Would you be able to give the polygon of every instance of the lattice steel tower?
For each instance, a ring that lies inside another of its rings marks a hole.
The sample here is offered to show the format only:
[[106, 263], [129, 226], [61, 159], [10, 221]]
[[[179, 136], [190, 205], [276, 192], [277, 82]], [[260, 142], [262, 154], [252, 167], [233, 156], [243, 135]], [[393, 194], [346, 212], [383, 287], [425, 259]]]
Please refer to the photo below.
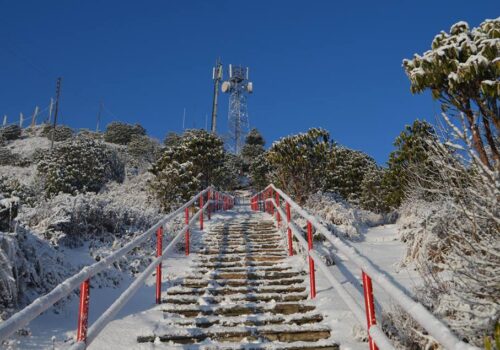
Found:
[[249, 130], [249, 125], [247, 105], [247, 94], [252, 93], [253, 91], [253, 83], [248, 80], [248, 67], [229, 65], [229, 80], [222, 83], [222, 92], [230, 94], [228, 117], [228, 126], [231, 145], [235, 154], [240, 154], [243, 145], [245, 137]]

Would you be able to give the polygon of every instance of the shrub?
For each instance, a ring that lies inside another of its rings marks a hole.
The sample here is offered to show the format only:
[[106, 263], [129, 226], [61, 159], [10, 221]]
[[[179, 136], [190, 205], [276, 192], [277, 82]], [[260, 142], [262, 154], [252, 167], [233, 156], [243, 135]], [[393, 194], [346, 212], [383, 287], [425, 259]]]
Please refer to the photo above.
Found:
[[1, 128], [0, 129], [0, 139], [7, 140], [15, 140], [20, 138], [22, 130], [21, 129], [18, 124], [14, 124], [12, 125], [8, 125]]
[[84, 137], [79, 137], [75, 139], [61, 143], [38, 164], [38, 171], [44, 180], [45, 190], [48, 195], [53, 195], [61, 192], [73, 194], [90, 191], [95, 192], [99, 191], [106, 182], [112, 180], [123, 181], [124, 175], [124, 165], [118, 158], [115, 152], [106, 147], [103, 143]]
[[21, 159], [19, 155], [12, 152], [9, 148], [5, 147], [0, 147], [0, 165], [18, 165], [21, 160]]
[[120, 122], [113, 122], [108, 125], [104, 134], [104, 139], [106, 142], [124, 145], [128, 145], [134, 136], [142, 136], [146, 134], [146, 130], [142, 126], [138, 124], [132, 125]]
[[138, 160], [146, 162], [151, 163], [155, 162], [159, 157], [161, 151], [159, 142], [147, 136], [141, 135], [133, 135], [130, 142], [128, 143], [127, 150], [130, 156], [131, 156]]
[[54, 141], [59, 142], [67, 140], [73, 137], [73, 130], [67, 126], [63, 125], [57, 125], [55, 129], [54, 129], [52, 125], [46, 124], [45, 124], [41, 132], [41, 136], [44, 136], [51, 140], [52, 140], [52, 133], [54, 130]]

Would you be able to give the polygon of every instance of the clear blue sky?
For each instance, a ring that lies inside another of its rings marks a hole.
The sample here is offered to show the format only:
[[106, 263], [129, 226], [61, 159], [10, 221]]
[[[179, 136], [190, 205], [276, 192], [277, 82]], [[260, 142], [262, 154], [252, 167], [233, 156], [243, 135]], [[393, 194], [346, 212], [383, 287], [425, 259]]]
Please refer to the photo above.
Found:
[[[212, 92], [211, 70], [217, 55], [226, 63], [248, 65], [255, 90], [248, 102], [251, 125], [261, 130], [269, 144], [280, 137], [319, 126], [329, 130], [333, 139], [351, 148], [363, 150], [383, 164], [392, 148], [392, 142], [404, 126], [416, 118], [433, 119], [439, 107], [428, 95], [412, 96], [409, 91], [409, 83], [401, 67], [402, 59], [427, 50], [435, 34], [460, 20], [468, 21], [471, 26], [477, 26], [483, 19], [498, 17], [500, 8], [499, 1], [342, 1], [100, 1], [24, 1], [0, 0], [0, 115], [7, 114], [10, 119], [18, 118], [19, 113], [31, 114], [36, 104], [45, 108], [54, 92], [56, 76], [63, 76], [61, 111], [62, 122], [73, 127], [95, 128], [99, 100], [103, 99], [108, 110], [104, 115], [104, 124], [117, 119], [132, 123], [141, 123], [151, 135], [162, 139], [166, 131], [181, 131], [183, 107], [187, 110], [186, 127], [205, 127], [205, 114], [210, 115]], [[227, 123], [228, 95], [220, 98], [219, 124], [223, 133]]]

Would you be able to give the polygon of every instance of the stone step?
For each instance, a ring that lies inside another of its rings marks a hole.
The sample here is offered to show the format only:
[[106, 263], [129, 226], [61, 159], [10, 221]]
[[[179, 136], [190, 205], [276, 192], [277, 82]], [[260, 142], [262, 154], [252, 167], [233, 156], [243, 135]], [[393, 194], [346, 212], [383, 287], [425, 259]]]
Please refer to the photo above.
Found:
[[279, 256], [286, 256], [286, 252], [283, 248], [279, 249], [251, 249], [247, 250], [243, 249], [232, 249], [224, 251], [213, 249], [205, 249], [201, 248], [197, 253], [200, 255], [217, 256], [223, 258], [227, 258], [235, 255], [239, 258], [246, 256], [251, 259], [256, 257]]
[[210, 296], [205, 295], [201, 296], [197, 295], [169, 295], [162, 299], [162, 303], [181, 304], [194, 304], [198, 303], [205, 304], [210, 304], [233, 303], [242, 301], [245, 302], [283, 302], [302, 301], [308, 298], [308, 292], [300, 292], [298, 293], [249, 293], [231, 294], [219, 296]]
[[242, 266], [222, 267], [208, 268], [202, 265], [194, 264], [192, 269], [199, 273], [206, 273], [213, 272], [218, 273], [223, 272], [240, 273], [261, 272], [265, 271], [266, 272], [273, 271], [277, 272], [294, 271], [290, 266], [279, 265], [269, 266]]
[[167, 350], [339, 350], [339, 345], [331, 339], [323, 339], [315, 342], [292, 342], [288, 343], [282, 342], [252, 342], [248, 343], [244, 342], [226, 342], [222, 343], [205, 340], [204, 342], [196, 344], [192, 344], [174, 345], [170, 343], [163, 344], [161, 343], [156, 343], [152, 345], [149, 343], [140, 343], [135, 346], [134, 349], [139, 350], [150, 350], [153, 348], [159, 350], [163, 349]]
[[283, 261], [286, 257], [285, 253], [277, 255], [260, 255], [254, 254], [253, 256], [224, 254], [224, 255], [217, 254], [207, 255], [200, 256], [200, 261], [219, 262], [236, 262], [234, 261], [243, 262], [248, 262], [246, 261], [255, 262], [279, 262]]
[[306, 291], [305, 285], [301, 284], [294, 284], [290, 285], [276, 285], [254, 286], [231, 287], [207, 288], [188, 288], [180, 286], [175, 286], [167, 290], [167, 295], [202, 295], [206, 294], [213, 295], [225, 295], [245, 293], [252, 293], [256, 294], [263, 293], [297, 293]]
[[246, 303], [217, 305], [195, 305], [163, 304], [161, 310], [165, 313], [182, 315], [186, 317], [191, 317], [199, 315], [215, 315], [228, 316], [251, 315], [260, 313], [283, 314], [287, 315], [291, 314], [302, 313], [315, 310], [315, 306], [294, 302], [284, 302], [280, 303]]
[[246, 286], [278, 285], [286, 285], [299, 284], [304, 282], [304, 278], [296, 277], [286, 278], [272, 280], [264, 279], [253, 279], [249, 280], [245, 279], [225, 279], [215, 280], [203, 278], [185, 278], [181, 285], [185, 287], [194, 288], [203, 288], [209, 286], [229, 286], [233, 287]]
[[219, 262], [205, 262], [197, 261], [194, 265], [198, 268], [207, 268], [213, 269], [224, 268], [247, 267], [259, 268], [266, 267], [280, 266], [280, 263], [273, 261], [262, 261], [258, 262], [250, 261], [241, 261]]
[[269, 315], [271, 314], [236, 316], [228, 317], [210, 316], [190, 318], [180, 317], [169, 317], [162, 320], [163, 324], [178, 326], [206, 328], [215, 325], [226, 327], [232, 327], [244, 325], [251, 326], [259, 326], [273, 324], [294, 324], [299, 325], [311, 323], [318, 323], [323, 320], [323, 316], [316, 312], [307, 312], [303, 314], [281, 315]]
[[180, 344], [191, 344], [201, 342], [208, 339], [220, 342], [237, 342], [245, 339], [248, 341], [268, 341], [292, 342], [301, 341], [316, 341], [330, 337], [330, 329], [326, 326], [315, 324], [305, 324], [300, 326], [294, 325], [271, 325], [257, 326], [235, 327], [230, 328], [215, 326], [207, 328], [182, 328], [163, 326], [155, 327], [154, 334], [145, 336], [138, 337], [138, 342], [154, 342], [158, 337], [161, 342], [170, 342]]

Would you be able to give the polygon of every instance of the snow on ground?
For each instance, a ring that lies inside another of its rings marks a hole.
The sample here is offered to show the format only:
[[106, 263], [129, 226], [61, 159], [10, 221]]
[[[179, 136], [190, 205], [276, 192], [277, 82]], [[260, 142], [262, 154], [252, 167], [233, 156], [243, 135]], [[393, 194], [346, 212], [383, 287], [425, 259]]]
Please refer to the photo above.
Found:
[[[155, 276], [151, 276], [145, 284], [117, 316], [101, 333], [89, 347], [90, 350], [128, 348], [141, 348], [135, 341], [137, 335], [141, 333], [141, 329], [148, 329], [161, 320], [162, 314], [155, 306], [154, 300], [155, 290]], [[410, 290], [419, 283], [416, 273], [409, 268], [400, 268], [399, 263], [404, 253], [405, 245], [399, 240], [396, 225], [386, 225], [367, 229], [358, 242], [349, 242], [361, 253], [369, 258], [380, 268], [389, 273], [395, 281]], [[78, 304], [77, 298], [73, 298], [60, 313], [46, 312], [29, 324], [30, 336], [17, 336], [15, 341], [1, 349], [58, 349], [65, 348], [72, 343], [75, 335]], [[325, 321], [332, 329], [332, 338], [338, 342], [343, 350], [365, 350], [368, 344], [362, 341], [363, 332], [351, 312], [318, 269], [317, 274], [317, 297], [314, 301], [319, 311], [325, 314]], [[323, 254], [333, 253], [333, 258], [336, 264], [331, 266], [331, 270], [350, 292], [356, 294], [356, 299], [364, 310], [364, 302], [362, 297], [361, 272], [341, 255], [335, 255], [334, 249], [318, 246], [318, 250]], [[133, 280], [126, 274], [123, 281], [118, 288], [91, 289], [89, 326], [121, 294]], [[181, 252], [173, 254], [163, 262], [163, 292], [170, 286], [180, 283], [185, 275], [189, 273], [194, 253], [187, 257]], [[243, 211], [220, 213], [212, 217], [212, 221], [205, 221], [206, 231], [213, 225], [222, 221], [239, 217], [248, 217], [252, 215], [249, 211]], [[374, 285], [375, 298], [378, 306], [390, 307], [391, 303], [379, 287]], [[308, 272], [306, 261], [301, 254], [288, 259], [294, 265]], [[201, 233], [193, 228], [191, 232], [193, 245], [199, 244]], [[155, 348], [155, 344], [148, 344], [148, 348]], [[165, 344], [160, 347], [165, 349]]]

